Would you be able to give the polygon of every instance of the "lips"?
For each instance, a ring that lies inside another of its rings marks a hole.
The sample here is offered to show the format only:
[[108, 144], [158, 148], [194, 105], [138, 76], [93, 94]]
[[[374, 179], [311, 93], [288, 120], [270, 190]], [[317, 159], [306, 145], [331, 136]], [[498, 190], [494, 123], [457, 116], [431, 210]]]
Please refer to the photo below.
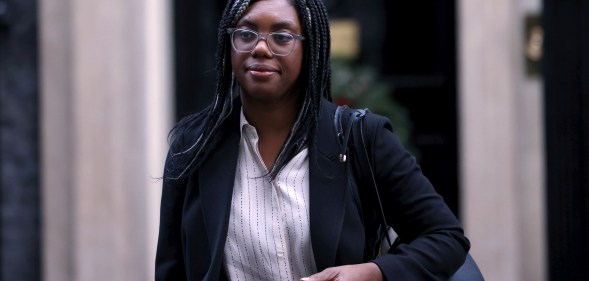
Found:
[[279, 71], [275, 68], [271, 66], [263, 64], [254, 64], [247, 67], [247, 70], [251, 71], [262, 72], [277, 72]]
[[254, 64], [247, 67], [248, 72], [254, 80], [263, 81], [267, 81], [265, 80], [269, 79], [279, 72], [278, 69], [275, 68], [271, 66], [263, 64]]

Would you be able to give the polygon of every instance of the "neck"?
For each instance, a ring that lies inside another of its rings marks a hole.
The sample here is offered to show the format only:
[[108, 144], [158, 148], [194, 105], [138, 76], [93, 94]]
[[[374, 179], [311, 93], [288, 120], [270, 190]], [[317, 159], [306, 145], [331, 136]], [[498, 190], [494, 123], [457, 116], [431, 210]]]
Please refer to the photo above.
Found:
[[250, 124], [255, 127], [259, 138], [258, 147], [265, 166], [269, 169], [273, 166], [279, 153], [287, 138], [297, 117], [299, 111], [301, 99], [298, 94], [289, 95], [285, 98], [271, 101], [261, 101], [242, 94], [241, 97], [244, 114]]
[[259, 134], [271, 133], [272, 134], [283, 132], [289, 133], [297, 117], [300, 107], [300, 98], [296, 95], [289, 95], [289, 97], [284, 99], [269, 101], [261, 101], [248, 98], [243, 95], [241, 97], [244, 114], [251, 125], [255, 127]]

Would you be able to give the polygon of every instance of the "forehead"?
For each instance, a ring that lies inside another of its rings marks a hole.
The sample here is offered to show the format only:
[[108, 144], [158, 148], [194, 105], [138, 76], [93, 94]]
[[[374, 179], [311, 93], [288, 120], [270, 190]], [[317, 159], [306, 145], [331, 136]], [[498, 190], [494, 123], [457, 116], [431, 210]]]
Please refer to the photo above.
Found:
[[281, 27], [291, 28], [300, 30], [300, 26], [301, 26], [298, 13], [292, 2], [288, 0], [259, 0], [253, 2], [246, 10], [243, 16], [238, 22], [238, 24], [258, 25], [263, 25], [267, 24], [274, 25], [278, 23], [282, 25]]

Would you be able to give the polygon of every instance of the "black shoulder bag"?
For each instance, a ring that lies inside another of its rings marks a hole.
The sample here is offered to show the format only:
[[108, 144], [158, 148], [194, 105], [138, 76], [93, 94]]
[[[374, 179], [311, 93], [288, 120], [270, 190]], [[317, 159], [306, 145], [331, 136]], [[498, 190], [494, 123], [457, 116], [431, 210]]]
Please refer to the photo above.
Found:
[[[380, 248], [383, 251], [378, 254], [384, 254], [390, 250], [396, 248], [400, 242], [399, 236], [392, 242], [391, 235], [394, 232], [388, 224], [386, 218], [382, 205], [374, 173], [364, 139], [362, 122], [367, 112], [367, 109], [350, 109], [346, 106], [339, 106], [336, 110], [334, 118], [334, 123], [338, 139], [342, 142], [342, 150], [339, 156], [339, 161], [343, 163], [347, 161], [349, 150], [349, 140], [351, 135], [353, 139], [355, 156], [356, 161], [360, 161], [351, 166], [358, 168], [357, 174], [369, 178], [369, 184], [373, 187], [371, 191], [376, 208], [376, 212], [379, 217], [380, 224], [378, 236], [381, 242]], [[469, 253], [464, 263], [449, 280], [452, 281], [484, 281], [482, 273]], [[342, 124], [342, 117], [349, 114], [349, 120]]]

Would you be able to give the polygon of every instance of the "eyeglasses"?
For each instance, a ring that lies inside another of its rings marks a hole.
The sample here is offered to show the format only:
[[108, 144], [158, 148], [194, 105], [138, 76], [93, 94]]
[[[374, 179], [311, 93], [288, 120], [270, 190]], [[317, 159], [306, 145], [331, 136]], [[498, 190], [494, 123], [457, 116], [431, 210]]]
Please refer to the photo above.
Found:
[[271, 53], [278, 56], [288, 56], [294, 49], [296, 40], [302, 40], [306, 39], [302, 35], [294, 34], [287, 32], [272, 32], [263, 36], [259, 33], [248, 29], [228, 28], [226, 33], [230, 34], [232, 45], [235, 51], [240, 52], [252, 52], [260, 40], [265, 40]]

